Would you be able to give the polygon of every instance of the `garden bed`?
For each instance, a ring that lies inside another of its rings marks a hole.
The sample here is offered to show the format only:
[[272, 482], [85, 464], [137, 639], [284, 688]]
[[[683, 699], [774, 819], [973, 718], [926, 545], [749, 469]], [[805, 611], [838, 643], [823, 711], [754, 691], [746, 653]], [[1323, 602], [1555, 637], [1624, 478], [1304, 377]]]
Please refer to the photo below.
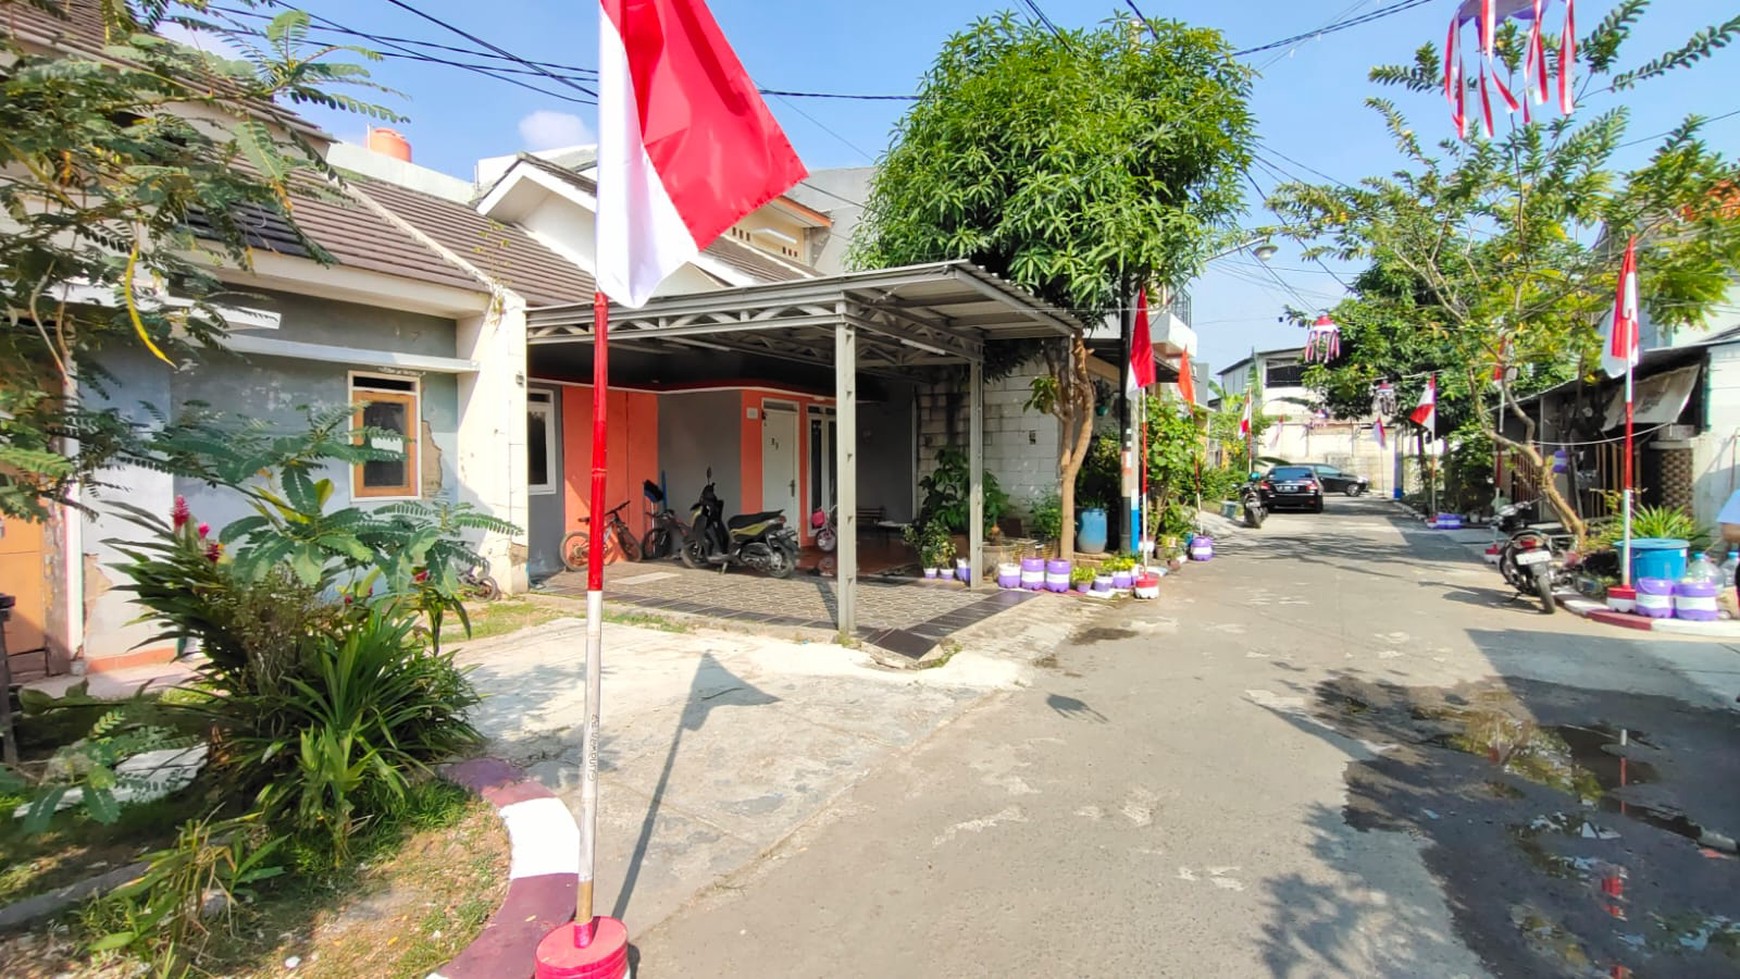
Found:
[[[296, 975], [322, 977], [409, 977], [426, 975], [461, 951], [479, 932], [506, 892], [509, 845], [499, 818], [490, 804], [446, 783], [426, 783], [416, 788], [411, 803], [392, 825], [367, 833], [354, 844], [355, 861], [346, 868], [318, 873], [289, 873], [266, 882], [235, 908], [232, 920], [213, 919], [192, 973], [249, 977], [282, 976], [293, 958]], [[110, 927], [101, 913], [88, 908], [71, 912], [26, 934], [0, 936], [0, 958], [10, 979], [94, 979], [137, 974], [138, 962], [112, 954], [91, 956], [83, 950]], [[140, 813], [170, 801], [136, 807]], [[283, 860], [293, 862], [298, 855], [286, 852]]]

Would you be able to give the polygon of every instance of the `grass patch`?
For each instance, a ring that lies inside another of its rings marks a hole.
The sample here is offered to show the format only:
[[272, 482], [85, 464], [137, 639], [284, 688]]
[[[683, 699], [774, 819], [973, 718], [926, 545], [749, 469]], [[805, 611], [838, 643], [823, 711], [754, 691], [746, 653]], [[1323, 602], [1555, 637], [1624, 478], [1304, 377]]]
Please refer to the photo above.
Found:
[[563, 609], [552, 604], [519, 597], [498, 599], [492, 602], [466, 605], [471, 625], [469, 638], [464, 627], [453, 617], [445, 621], [441, 633], [442, 643], [456, 643], [493, 638], [549, 622], [565, 614]]
[[963, 648], [960, 642], [951, 639], [944, 642], [941, 647], [941, 652], [936, 658], [918, 663], [917, 669], [924, 670], [940, 668], [947, 665]]
[[678, 634], [691, 633], [694, 627], [689, 623], [650, 613], [613, 611], [604, 612], [604, 621], [608, 623], [631, 626]]

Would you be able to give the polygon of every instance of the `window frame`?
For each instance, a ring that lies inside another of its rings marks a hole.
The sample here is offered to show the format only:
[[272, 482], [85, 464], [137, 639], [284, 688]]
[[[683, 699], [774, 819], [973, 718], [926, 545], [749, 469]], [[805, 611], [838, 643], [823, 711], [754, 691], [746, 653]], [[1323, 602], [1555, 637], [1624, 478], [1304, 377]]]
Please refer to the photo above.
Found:
[[[364, 482], [364, 463], [351, 466], [351, 496], [353, 500], [379, 502], [419, 500], [422, 496], [421, 455], [419, 441], [421, 433], [421, 377], [351, 371], [347, 377], [348, 393], [353, 410], [351, 421], [352, 432], [361, 428], [364, 404], [393, 402], [404, 404], [407, 409], [407, 421], [411, 431], [404, 434], [406, 483], [389, 487], [367, 487]], [[409, 391], [371, 386], [370, 382], [409, 383]]]
[[[528, 419], [535, 411], [544, 415], [544, 441], [547, 483], [532, 483], [530, 476], [530, 440], [528, 431], [526, 476], [529, 495], [536, 496], [554, 495], [560, 491], [562, 484], [562, 474], [557, 463], [559, 442], [556, 426], [558, 417], [555, 391], [542, 388], [532, 388], [527, 391], [526, 403]], [[537, 396], [541, 396], [543, 400], [533, 400]]]

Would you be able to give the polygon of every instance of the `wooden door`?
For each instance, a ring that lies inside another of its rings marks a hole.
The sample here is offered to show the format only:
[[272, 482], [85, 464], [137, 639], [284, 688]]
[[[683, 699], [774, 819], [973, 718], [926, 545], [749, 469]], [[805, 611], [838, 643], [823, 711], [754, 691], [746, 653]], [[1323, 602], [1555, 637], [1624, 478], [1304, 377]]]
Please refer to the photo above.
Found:
[[48, 599], [44, 525], [0, 517], [0, 592], [11, 595], [17, 600], [5, 629], [5, 649], [12, 655], [42, 650], [44, 646]]

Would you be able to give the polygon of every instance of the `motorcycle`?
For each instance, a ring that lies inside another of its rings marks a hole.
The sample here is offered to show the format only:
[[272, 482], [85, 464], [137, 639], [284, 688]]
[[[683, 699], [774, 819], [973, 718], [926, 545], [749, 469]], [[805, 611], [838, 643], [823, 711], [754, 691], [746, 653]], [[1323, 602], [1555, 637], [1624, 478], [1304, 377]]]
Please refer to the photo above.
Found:
[[1557, 609], [1556, 589], [1571, 584], [1572, 570], [1578, 563], [1577, 555], [1571, 550], [1573, 539], [1570, 535], [1550, 533], [1546, 528], [1530, 528], [1520, 530], [1510, 536], [1501, 549], [1498, 562], [1499, 571], [1506, 581], [1521, 594], [1536, 596], [1541, 600], [1544, 614], [1553, 614]]
[[739, 563], [778, 579], [788, 578], [796, 568], [799, 546], [797, 532], [789, 527], [782, 511], [768, 511], [723, 518], [723, 504], [717, 495], [710, 479], [692, 510], [693, 527], [680, 552], [683, 563], [692, 570], [716, 565], [722, 572]]
[[678, 553], [690, 535], [690, 529], [666, 503], [666, 495], [660, 486], [650, 480], [643, 480], [643, 494], [649, 505], [645, 514], [651, 525], [642, 542], [642, 550], [645, 558], [660, 559], [673, 556]]
[[1240, 488], [1240, 496], [1244, 521], [1246, 526], [1253, 529], [1260, 529], [1267, 514], [1267, 509], [1262, 499], [1258, 486], [1261, 476], [1257, 473], [1251, 473], [1248, 481]]

